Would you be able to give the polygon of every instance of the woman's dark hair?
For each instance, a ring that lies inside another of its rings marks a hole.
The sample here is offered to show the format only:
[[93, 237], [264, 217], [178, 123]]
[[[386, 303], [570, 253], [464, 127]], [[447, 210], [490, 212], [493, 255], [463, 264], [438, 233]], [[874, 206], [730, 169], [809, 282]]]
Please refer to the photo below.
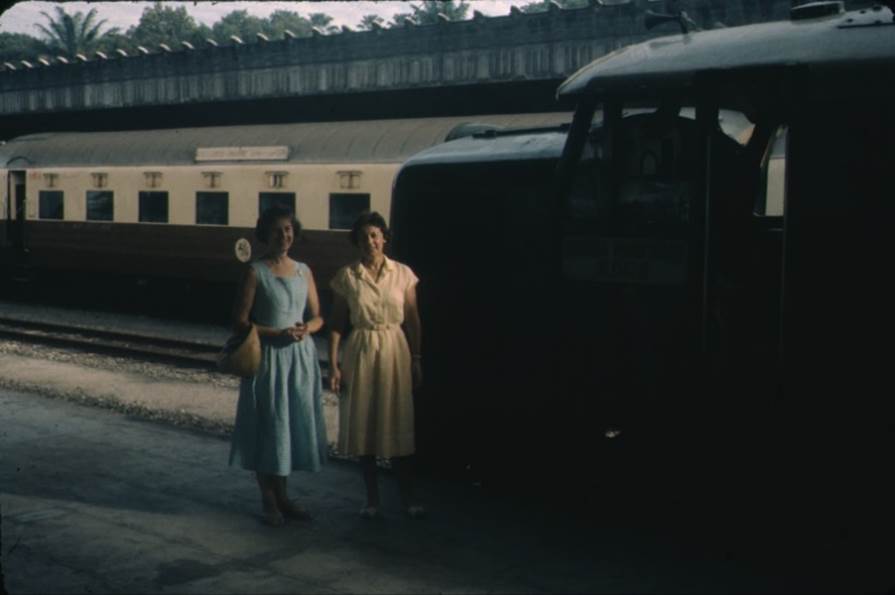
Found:
[[386, 242], [390, 240], [390, 232], [384, 218], [376, 211], [371, 212], [365, 211], [357, 218], [352, 227], [350, 235], [350, 240], [354, 246], [358, 246], [359, 243], [361, 230], [366, 226], [374, 226], [380, 229]]
[[294, 239], [298, 239], [302, 228], [300, 222], [294, 215], [293, 211], [281, 205], [273, 205], [265, 210], [258, 219], [255, 230], [255, 236], [261, 242], [266, 244], [269, 240], [270, 230], [272, 226], [276, 221], [284, 218], [291, 219], [293, 229]]

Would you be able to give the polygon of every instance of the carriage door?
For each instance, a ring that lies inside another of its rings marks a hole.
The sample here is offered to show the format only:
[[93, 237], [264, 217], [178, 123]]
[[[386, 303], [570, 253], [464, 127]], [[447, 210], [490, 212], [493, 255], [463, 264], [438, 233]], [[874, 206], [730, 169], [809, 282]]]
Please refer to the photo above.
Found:
[[9, 243], [16, 253], [24, 252], [25, 244], [26, 196], [25, 171], [11, 171], [8, 182], [8, 195], [11, 199], [8, 203], [7, 222]]

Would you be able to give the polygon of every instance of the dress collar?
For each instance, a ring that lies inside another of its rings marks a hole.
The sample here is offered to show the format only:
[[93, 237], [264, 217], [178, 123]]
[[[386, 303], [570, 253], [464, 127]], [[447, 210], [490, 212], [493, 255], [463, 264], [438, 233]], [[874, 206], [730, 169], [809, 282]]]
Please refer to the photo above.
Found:
[[[366, 277], [372, 280], [372, 278], [367, 271], [362, 262], [359, 259], [354, 265], [353, 269], [356, 275], [361, 278]], [[383, 272], [391, 272], [395, 270], [395, 265], [393, 261], [384, 255]]]

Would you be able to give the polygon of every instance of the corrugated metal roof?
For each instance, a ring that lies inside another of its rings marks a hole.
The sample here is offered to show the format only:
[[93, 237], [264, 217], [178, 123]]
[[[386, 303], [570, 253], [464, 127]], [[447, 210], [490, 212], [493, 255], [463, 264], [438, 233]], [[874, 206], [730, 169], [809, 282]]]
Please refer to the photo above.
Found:
[[114, 132], [76, 132], [42, 133], [18, 137], [0, 146], [0, 164], [9, 167], [116, 166], [139, 165], [188, 165], [196, 163], [196, 149], [218, 147], [257, 147], [288, 146], [288, 159], [265, 163], [306, 163], [401, 162], [414, 153], [441, 142], [452, 129], [463, 123], [476, 122], [508, 128], [550, 126], [571, 121], [570, 113], [539, 113], [533, 114], [491, 115], [432, 118], [213, 127]]

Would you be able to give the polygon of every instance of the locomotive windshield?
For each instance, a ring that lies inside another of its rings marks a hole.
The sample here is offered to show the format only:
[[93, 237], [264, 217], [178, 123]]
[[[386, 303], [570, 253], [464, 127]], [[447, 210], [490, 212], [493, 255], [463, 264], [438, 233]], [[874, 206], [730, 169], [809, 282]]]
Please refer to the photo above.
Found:
[[[694, 109], [664, 108], [654, 110], [633, 110], [620, 116], [614, 125], [607, 125], [601, 113], [596, 113], [574, 169], [565, 201], [563, 261], [566, 278], [581, 281], [639, 283], [683, 283], [686, 266], [686, 257], [695, 211], [699, 211], [697, 194], [703, 174], [699, 159], [702, 154], [699, 127], [693, 116]], [[730, 186], [729, 201], [738, 193], [736, 189], [745, 150], [741, 143], [751, 135], [751, 123], [739, 112], [724, 112], [713, 125], [712, 137], [720, 187]]]

